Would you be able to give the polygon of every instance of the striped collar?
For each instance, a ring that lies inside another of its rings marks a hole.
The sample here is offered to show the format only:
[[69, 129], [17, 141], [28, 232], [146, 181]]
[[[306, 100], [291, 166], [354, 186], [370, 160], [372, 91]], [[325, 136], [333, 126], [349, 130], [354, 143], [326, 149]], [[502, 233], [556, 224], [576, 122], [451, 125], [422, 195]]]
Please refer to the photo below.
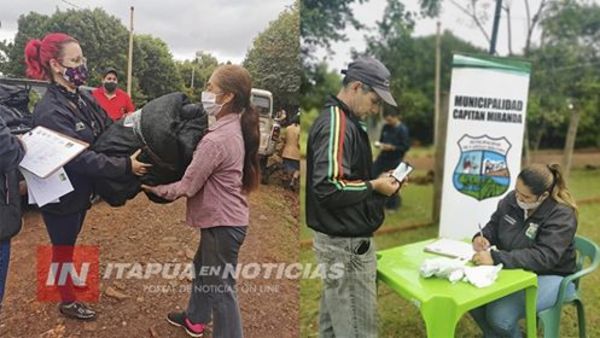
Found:
[[342, 101], [334, 95], [330, 95], [329, 99], [327, 101], [326, 106], [334, 106], [332, 105], [338, 106], [355, 125], [365, 132], [367, 132], [367, 124], [363, 120], [359, 119], [357, 115]]

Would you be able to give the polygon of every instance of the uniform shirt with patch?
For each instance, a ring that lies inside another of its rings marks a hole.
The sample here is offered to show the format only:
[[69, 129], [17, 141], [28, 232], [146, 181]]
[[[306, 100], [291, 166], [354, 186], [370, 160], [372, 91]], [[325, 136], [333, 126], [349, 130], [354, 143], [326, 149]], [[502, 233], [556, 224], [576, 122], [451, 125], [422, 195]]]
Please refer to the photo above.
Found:
[[576, 254], [574, 244], [574, 237], [577, 227], [577, 220], [574, 210], [567, 206], [559, 203], [548, 197], [533, 214], [526, 218], [522, 209], [517, 204], [514, 190], [500, 201], [496, 210], [487, 224], [483, 229], [483, 235], [499, 250], [491, 252], [495, 264], [501, 263], [507, 268], [522, 268], [543, 275], [567, 275], [573, 273], [576, 269]]

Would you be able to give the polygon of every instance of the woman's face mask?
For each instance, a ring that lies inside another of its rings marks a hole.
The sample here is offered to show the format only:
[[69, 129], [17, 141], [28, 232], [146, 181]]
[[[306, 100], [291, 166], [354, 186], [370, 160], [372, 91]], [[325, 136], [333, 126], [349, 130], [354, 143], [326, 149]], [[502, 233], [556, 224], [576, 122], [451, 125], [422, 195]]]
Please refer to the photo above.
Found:
[[216, 116], [221, 110], [223, 106], [223, 104], [218, 104], [216, 101], [217, 95], [223, 94], [221, 93], [214, 93], [206, 91], [203, 91], [202, 94], [201, 98], [203, 106], [205, 110], [209, 116]]
[[528, 203], [520, 201], [517, 197], [516, 203], [517, 201], [518, 206], [524, 210], [530, 210], [538, 208], [542, 203], [543, 201], [543, 199], [538, 199], [537, 201]]
[[519, 181], [517, 181], [517, 185], [515, 189], [516, 193], [516, 201], [519, 207], [525, 210], [532, 210], [538, 208], [549, 195], [547, 192], [544, 193], [539, 196], [537, 196], [528, 191], [524, 189], [524, 185]]
[[65, 80], [77, 87], [84, 85], [87, 81], [89, 75], [87, 67], [85, 63], [83, 63], [76, 67], [67, 67], [63, 65], [64, 69], [63, 76]]

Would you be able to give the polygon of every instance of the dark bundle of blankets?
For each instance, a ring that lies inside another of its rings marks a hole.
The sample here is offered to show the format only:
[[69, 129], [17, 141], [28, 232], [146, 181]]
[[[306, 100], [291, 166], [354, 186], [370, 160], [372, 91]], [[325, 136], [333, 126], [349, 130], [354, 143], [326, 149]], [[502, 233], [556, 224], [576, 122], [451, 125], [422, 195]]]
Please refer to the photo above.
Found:
[[[121, 206], [134, 197], [139, 193], [141, 184], [146, 184], [152, 186], [174, 182], [181, 179], [192, 158], [193, 153], [198, 143], [207, 131], [208, 123], [208, 118], [201, 105], [190, 103], [186, 95], [182, 93], [171, 93], [150, 101], [141, 109], [114, 123], [101, 135], [92, 148], [96, 152], [103, 153], [110, 156], [129, 157], [138, 149], [143, 150], [137, 160], [154, 165], [147, 174], [139, 178], [131, 174], [120, 179], [100, 179], [95, 184], [95, 193], [112, 206]], [[159, 203], [168, 202], [152, 194], [147, 194], [152, 201]]]
[[29, 99], [29, 89], [11, 85], [0, 84], [0, 116], [13, 134], [22, 134], [30, 130], [32, 125], [32, 115], [28, 109]]

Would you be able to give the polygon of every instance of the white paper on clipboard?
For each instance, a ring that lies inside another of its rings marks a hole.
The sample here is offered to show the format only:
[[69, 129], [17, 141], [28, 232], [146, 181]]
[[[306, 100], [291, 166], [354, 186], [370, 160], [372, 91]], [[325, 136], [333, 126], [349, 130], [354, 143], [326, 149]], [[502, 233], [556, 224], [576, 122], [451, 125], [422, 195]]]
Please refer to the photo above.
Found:
[[50, 203], [57, 203], [61, 197], [73, 191], [74, 189], [66, 173], [62, 167], [46, 178], [41, 178], [25, 170], [21, 169], [21, 171], [27, 183], [30, 204], [36, 204], [40, 207]]
[[88, 144], [43, 127], [39, 126], [22, 136], [22, 140], [25, 145], [27, 150], [25, 156], [21, 162], [20, 167], [41, 178], [46, 178], [63, 166], [82, 152], [89, 146]]
[[464, 242], [462, 241], [444, 238], [441, 238], [425, 246], [424, 251], [436, 254], [453, 258], [458, 258], [466, 260], [471, 260], [471, 259], [475, 253], [474, 249], [472, 247], [471, 243]]

